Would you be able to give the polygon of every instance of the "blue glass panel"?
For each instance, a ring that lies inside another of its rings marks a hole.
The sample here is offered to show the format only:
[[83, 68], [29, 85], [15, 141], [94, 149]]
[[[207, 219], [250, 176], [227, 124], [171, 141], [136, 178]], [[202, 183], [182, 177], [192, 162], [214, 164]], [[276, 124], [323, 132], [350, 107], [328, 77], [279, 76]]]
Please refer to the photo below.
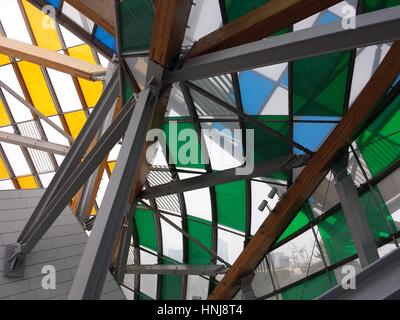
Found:
[[[294, 125], [294, 140], [298, 143], [304, 146], [312, 151], [316, 151], [330, 133], [335, 127], [337, 123], [314, 123], [310, 122], [304, 123], [300, 122], [296, 122]], [[301, 117], [297, 120], [310, 121], [336, 121], [340, 120], [339, 118], [325, 117]], [[304, 153], [296, 148], [294, 151], [296, 154], [300, 154]]]
[[61, 6], [62, 0], [45, 0], [45, 2], [53, 6], [58, 9], [62, 7]]
[[244, 111], [248, 114], [253, 115], [258, 115], [266, 103], [271, 94], [274, 87], [274, 83], [272, 81], [253, 71], [246, 71], [240, 73], [239, 78], [241, 89], [241, 94]]
[[317, 22], [317, 25], [321, 25], [328, 24], [338, 21], [340, 21], [340, 17], [334, 14], [329, 11], [324, 11], [320, 16]]
[[95, 30], [95, 38], [98, 40], [113, 51], [114, 52], [118, 51], [117, 50], [116, 47], [116, 39], [109, 33], [106, 30], [99, 26], [97, 26]]

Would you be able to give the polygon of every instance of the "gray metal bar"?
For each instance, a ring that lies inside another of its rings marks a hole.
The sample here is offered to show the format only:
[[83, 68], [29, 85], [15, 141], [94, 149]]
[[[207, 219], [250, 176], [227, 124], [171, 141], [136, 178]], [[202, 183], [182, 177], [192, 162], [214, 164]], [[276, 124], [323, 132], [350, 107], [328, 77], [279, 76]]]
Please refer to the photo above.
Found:
[[382, 43], [390, 42], [400, 38], [400, 5], [366, 14], [358, 15], [356, 29], [343, 30], [342, 21], [290, 33], [274, 37], [205, 55], [188, 60], [181, 69], [175, 71], [167, 72], [164, 81], [169, 83], [187, 80], [196, 80], [233, 72], [286, 62], [319, 55]]
[[341, 284], [316, 299], [318, 300], [400, 300], [400, 248], [397, 249], [372, 264], [360, 272], [355, 278], [355, 282], [356, 288], [345, 290]]
[[227, 268], [223, 265], [185, 265], [187, 264], [179, 265], [164, 265], [130, 265], [126, 266], [126, 274], [146, 274], [169, 275], [196, 275], [211, 276], [215, 276], [219, 274], [224, 274], [227, 272]]
[[[78, 217], [79, 221], [83, 222], [88, 216], [92, 210], [91, 205], [91, 200], [93, 195], [97, 179], [98, 174], [100, 169], [98, 167], [89, 179], [88, 179], [82, 191], [81, 196], [76, 213], [77, 218]], [[97, 138], [98, 139], [104, 134], [106, 130], [111, 124], [113, 120], [113, 117], [116, 106], [117, 100], [111, 109], [99, 131]], [[111, 76], [117, 71], [117, 66], [114, 62], [110, 62], [107, 70], [105, 82], [107, 84], [111, 80]]]
[[122, 219], [126, 211], [130, 194], [135, 180], [139, 176], [142, 160], [142, 153], [144, 149], [147, 131], [151, 126], [158, 99], [158, 90], [153, 88], [145, 90], [140, 94], [129, 124], [121, 150], [112, 176], [99, 211], [90, 237], [87, 244], [79, 266], [69, 295], [69, 299], [74, 300], [84, 300], [99, 299], [113, 251], [116, 235], [121, 225]]
[[151, 199], [172, 194], [185, 192], [189, 191], [232, 182], [244, 179], [248, 179], [275, 173], [284, 170], [289, 170], [293, 168], [303, 166], [310, 157], [306, 156], [289, 155], [267, 161], [261, 164], [255, 164], [254, 167], [253, 173], [245, 176], [236, 174], [237, 168], [228, 169], [223, 171], [206, 173], [199, 176], [178, 181], [174, 181], [169, 183], [153, 187], [143, 191], [139, 196], [139, 199]]
[[129, 254], [129, 250], [131, 246], [133, 230], [133, 219], [134, 213], [137, 207], [132, 205], [127, 214], [127, 219], [126, 226], [123, 227], [123, 234], [120, 247], [118, 258], [114, 272], [114, 276], [118, 283], [121, 284], [123, 283], [126, 271], [127, 260]]
[[112, 79], [104, 91], [104, 92], [80, 133], [75, 142], [71, 147], [70, 151], [60, 166], [45, 193], [42, 197], [25, 227], [18, 239], [19, 243], [23, 242], [34, 223], [42, 213], [48, 204], [50, 200], [63, 184], [69, 177], [71, 172], [73, 172], [80, 163], [89, 146], [92, 142], [100, 127], [115, 101], [118, 93], [118, 81], [117, 76], [115, 73]]
[[284, 135], [265, 125], [253, 117], [236, 108], [230, 104], [223, 100], [217, 97], [195, 84], [191, 82], [184, 82], [187, 86], [215, 102], [227, 110], [237, 115], [241, 118], [252, 123], [272, 135], [273, 135], [284, 142], [297, 148], [305, 153], [309, 155], [313, 155], [313, 152], [302, 145], [296, 142]]
[[65, 183], [61, 185], [49, 202], [43, 213], [38, 220], [32, 225], [31, 229], [21, 244], [21, 250], [20, 254], [23, 255], [31, 251], [36, 244], [42, 237], [58, 216], [67, 205], [72, 198], [79, 190], [87, 180], [93, 172], [101, 163], [106, 155], [120, 139], [125, 132], [128, 125], [134, 104], [132, 99], [130, 103], [124, 108], [115, 120], [112, 126], [108, 128], [103, 136], [99, 140], [95, 146], [73, 172], [69, 174]]
[[352, 177], [347, 173], [348, 154], [335, 162], [332, 168], [336, 180], [335, 187], [341, 203], [346, 221], [353, 240], [357, 249], [357, 253], [362, 267], [364, 268], [375, 261], [379, 259], [375, 241], [371, 230], [367, 220], [365, 212], [361, 204], [356, 187], [355, 186]]
[[65, 156], [68, 152], [70, 148], [69, 146], [66, 146], [49, 142], [44, 140], [39, 140], [22, 136], [18, 134], [8, 133], [4, 132], [0, 132], [0, 141], [12, 144], [19, 145], [19, 146], [29, 148], [44, 151], [53, 154], [63, 155]]
[[2, 81], [0, 79], [0, 86], [4, 89], [16, 99], [29, 109], [30, 111], [44, 121], [59, 133], [69, 140], [69, 142], [73, 143], [74, 139], [68, 134], [53, 122], [50, 120], [42, 113], [23, 98]]

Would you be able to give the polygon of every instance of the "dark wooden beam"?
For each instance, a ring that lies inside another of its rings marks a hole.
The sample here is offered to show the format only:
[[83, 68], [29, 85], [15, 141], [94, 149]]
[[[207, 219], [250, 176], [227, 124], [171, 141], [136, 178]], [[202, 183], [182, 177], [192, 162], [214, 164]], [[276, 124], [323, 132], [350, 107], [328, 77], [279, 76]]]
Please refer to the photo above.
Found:
[[115, 36], [116, 34], [116, 28], [115, 13], [114, 0], [65, 0], [66, 2], [86, 16], [94, 22], [102, 27], [111, 34]]
[[188, 54], [188, 58], [199, 56], [208, 53], [260, 40], [268, 36], [310, 16], [342, 1], [340, 0], [284, 0], [271, 0], [266, 4], [254, 10], [232, 22], [203, 37], [196, 43]]
[[152, 38], [150, 50], [150, 57], [152, 60], [160, 65], [165, 66], [174, 58], [181, 48], [185, 34], [192, 4], [191, 0], [160, 0], [156, 2], [156, 10], [153, 28]]
[[329, 171], [330, 166], [339, 153], [345, 149], [359, 134], [365, 124], [376, 116], [378, 103], [393, 83], [400, 73], [400, 42], [395, 42], [379, 67], [352, 106], [337, 126], [319, 149], [309, 161], [292, 186], [270, 214], [252, 239], [214, 291], [208, 298], [212, 300], [232, 299], [239, 289], [239, 282], [243, 276], [254, 270], [277, 239], [290, 223], [302, 206]]

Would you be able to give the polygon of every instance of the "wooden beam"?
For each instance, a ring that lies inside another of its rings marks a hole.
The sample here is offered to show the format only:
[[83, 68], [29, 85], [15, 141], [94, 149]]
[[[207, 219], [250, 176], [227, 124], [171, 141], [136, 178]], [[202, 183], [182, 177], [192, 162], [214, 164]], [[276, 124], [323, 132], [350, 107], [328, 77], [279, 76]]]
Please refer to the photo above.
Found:
[[290, 223], [302, 206], [329, 171], [330, 166], [335, 157], [349, 145], [359, 135], [362, 128], [369, 120], [373, 119], [377, 111], [375, 107], [393, 83], [400, 73], [400, 42], [395, 42], [379, 67], [347, 113], [315, 154], [309, 161], [292, 186], [270, 214], [214, 291], [208, 298], [212, 300], [218, 300], [231, 299], [239, 289], [239, 282], [243, 276], [254, 270], [277, 239]]
[[192, 4], [192, 0], [164, 0], [156, 2], [156, 10], [153, 28], [151, 45], [150, 50], [150, 57], [152, 60], [160, 65], [165, 66], [174, 58], [181, 48], [185, 34]]
[[102, 27], [111, 34], [115, 36], [116, 34], [115, 8], [114, 4], [114, 0], [64, 0], [69, 4], [94, 22]]
[[208, 53], [260, 40], [270, 35], [325, 9], [342, 1], [343, 0], [284, 0], [271, 0], [266, 4], [254, 10], [232, 22], [203, 37], [196, 43], [188, 54], [188, 58], [196, 57]]
[[100, 66], [93, 64], [91, 64], [85, 61], [52, 51], [5, 37], [0, 35], [0, 53], [16, 58], [37, 64], [76, 76], [90, 80], [96, 79], [97, 77], [105, 75], [106, 69]]

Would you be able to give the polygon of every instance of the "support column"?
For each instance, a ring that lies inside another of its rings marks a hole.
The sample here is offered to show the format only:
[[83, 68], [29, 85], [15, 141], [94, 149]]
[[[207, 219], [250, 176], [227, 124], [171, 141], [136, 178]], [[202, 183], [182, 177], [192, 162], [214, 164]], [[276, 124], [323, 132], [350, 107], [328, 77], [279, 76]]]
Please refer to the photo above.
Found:
[[358, 193], [352, 178], [347, 171], [348, 155], [346, 155], [337, 160], [332, 167], [336, 182], [335, 187], [341, 203], [348, 228], [354, 241], [362, 268], [365, 268], [373, 262], [379, 259], [375, 241], [364, 210], [361, 204]]
[[93, 229], [80, 263], [69, 295], [69, 299], [74, 300], [95, 300], [100, 298], [110, 261], [112, 257], [116, 236], [127, 208], [133, 185], [137, 184], [145, 154], [145, 140], [147, 132], [151, 125], [156, 107], [159, 93], [157, 88], [150, 88], [145, 90], [140, 94], [131, 118], [117, 162], [95, 222]]

